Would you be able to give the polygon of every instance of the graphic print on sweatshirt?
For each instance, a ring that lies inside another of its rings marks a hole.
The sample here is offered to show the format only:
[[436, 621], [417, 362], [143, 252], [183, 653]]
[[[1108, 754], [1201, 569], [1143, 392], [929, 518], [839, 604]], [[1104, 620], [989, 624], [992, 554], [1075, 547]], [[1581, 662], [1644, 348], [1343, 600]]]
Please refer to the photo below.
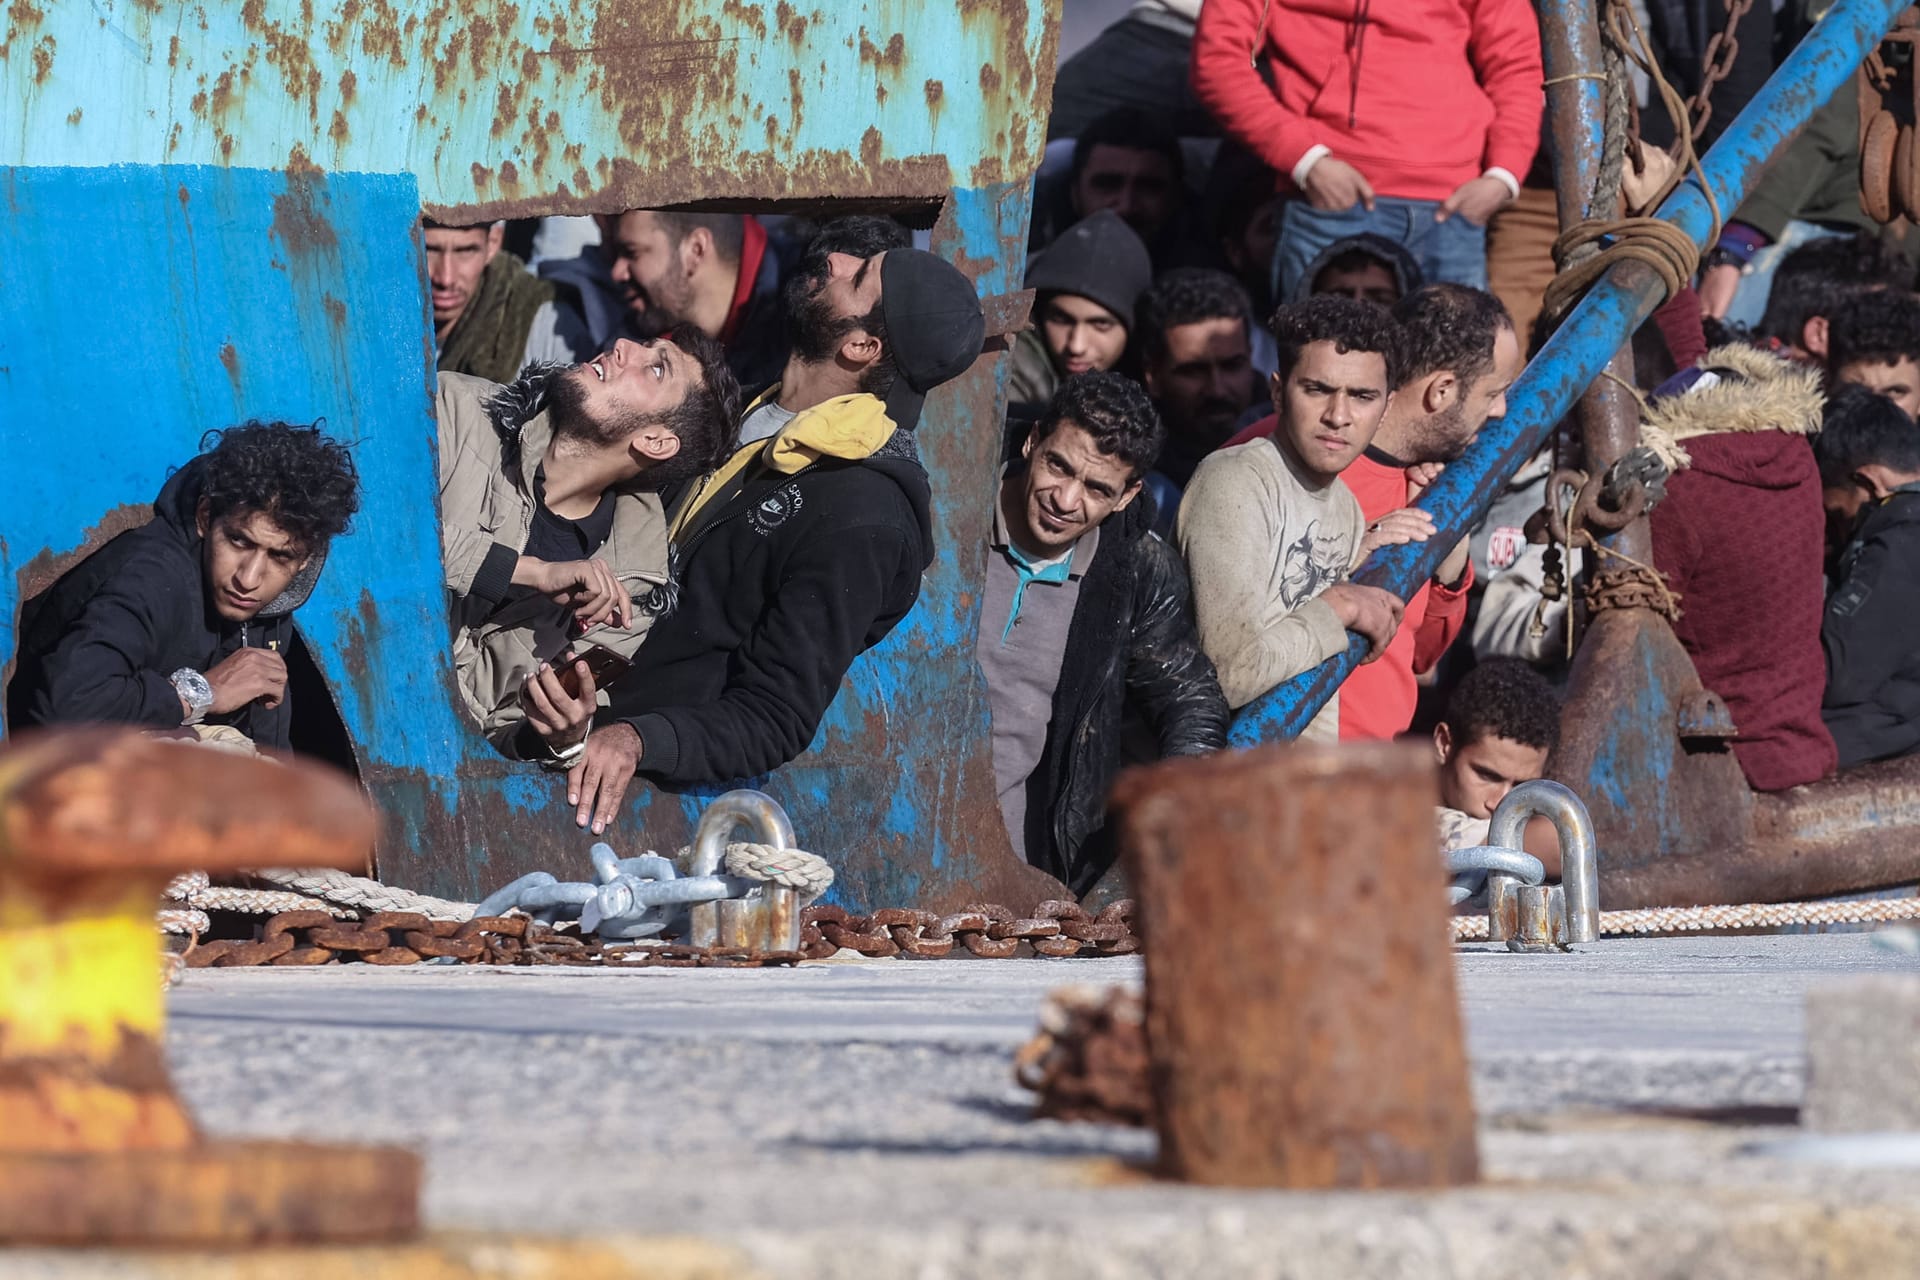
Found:
[[759, 502], [749, 515], [749, 524], [754, 531], [764, 536], [771, 533], [800, 510], [804, 503], [797, 483], [790, 482]]
[[1282, 604], [1290, 610], [1315, 597], [1327, 587], [1339, 581], [1345, 574], [1348, 562], [1347, 540], [1337, 533], [1324, 535], [1319, 532], [1320, 523], [1317, 519], [1309, 522], [1300, 538], [1286, 546], [1283, 555], [1280, 589]]

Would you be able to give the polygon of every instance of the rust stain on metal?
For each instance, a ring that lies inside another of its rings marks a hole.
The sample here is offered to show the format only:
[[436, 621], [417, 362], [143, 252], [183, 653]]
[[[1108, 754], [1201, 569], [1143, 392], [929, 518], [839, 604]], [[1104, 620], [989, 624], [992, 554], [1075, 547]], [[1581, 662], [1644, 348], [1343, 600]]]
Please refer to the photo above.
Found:
[[[740, 0], [723, 0], [721, 10], [723, 17], [745, 29], [750, 30], [757, 39], [764, 39], [768, 32], [764, 11], [761, 5], [744, 3]], [[788, 10], [784, 2], [780, 7], [780, 17], [783, 27]]]
[[298, 160], [304, 155], [296, 150], [295, 165], [290, 165], [288, 188], [284, 194], [275, 197], [273, 203], [274, 214], [269, 231], [293, 255], [303, 255], [324, 252], [338, 247], [338, 237], [328, 218], [321, 210], [318, 192], [325, 179], [309, 167], [298, 167]]
[[1431, 757], [1412, 744], [1381, 743], [1283, 747], [1165, 763], [1122, 775], [1114, 797], [1127, 876], [1138, 893], [1146, 961], [1147, 1040], [1162, 1172], [1184, 1181], [1304, 1189], [1449, 1186], [1478, 1177], [1477, 1141], [1433, 816], [1438, 791]]
[[932, 132], [937, 138], [942, 105], [945, 91], [943, 82], [937, 79], [929, 79], [924, 82], [923, 93], [927, 106]]
[[982, 64], [979, 77], [979, 81], [982, 92], [986, 95], [994, 95], [1000, 92], [1003, 82], [1000, 72], [990, 62]]
[[112, 508], [84, 532], [78, 546], [64, 553], [43, 550], [23, 565], [16, 575], [17, 599], [23, 606], [51, 586], [57, 579], [121, 533], [145, 524], [152, 518], [152, 507], [145, 503], [131, 503]]
[[230, 341], [222, 344], [219, 350], [218, 358], [234, 390], [238, 393], [241, 383], [241, 367], [239, 355], [233, 343]]
[[893, 33], [884, 48], [875, 44], [863, 26], [859, 33], [859, 57], [862, 64], [871, 65], [877, 70], [897, 75], [903, 68], [905, 61], [905, 45], [904, 36], [897, 32]]
[[32, 78], [36, 84], [43, 84], [50, 73], [56, 50], [56, 43], [52, 35], [46, 35], [34, 44], [31, 54], [33, 67]]
[[81, 108], [77, 107], [70, 112], [66, 118], [66, 122], [71, 126], [79, 124], [82, 118], [83, 112]]

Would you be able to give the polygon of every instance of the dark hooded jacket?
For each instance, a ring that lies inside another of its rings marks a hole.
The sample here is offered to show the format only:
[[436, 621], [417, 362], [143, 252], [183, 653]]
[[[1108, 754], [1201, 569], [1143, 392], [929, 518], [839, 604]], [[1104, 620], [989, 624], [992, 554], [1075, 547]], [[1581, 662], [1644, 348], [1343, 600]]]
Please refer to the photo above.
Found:
[[1839, 580], [1827, 603], [1821, 634], [1829, 673], [1822, 713], [1835, 741], [1841, 767], [1904, 756], [1920, 750], [1920, 649], [1913, 641], [1913, 622], [1920, 614], [1920, 485], [1909, 485], [1868, 510], [1842, 558]]
[[[183, 666], [204, 673], [244, 646], [288, 649], [293, 636], [291, 612], [308, 599], [324, 562], [324, 551], [316, 552], [286, 590], [247, 623], [229, 622], [212, 609], [195, 517], [204, 477], [204, 462], [197, 458], [168, 478], [154, 503], [154, 516], [147, 524], [119, 535], [71, 570], [28, 606], [22, 624], [18, 667], [8, 692], [9, 725], [16, 730], [39, 725], [92, 722], [120, 723], [158, 729], [181, 727], [183, 705], [169, 677]], [[290, 695], [270, 710], [256, 702], [226, 715], [208, 715], [206, 723], [232, 725], [262, 748], [288, 749], [292, 710]]]
[[[885, 637], [914, 605], [933, 549], [930, 487], [910, 432], [895, 429], [875, 453], [856, 459], [825, 457], [792, 474], [757, 465], [743, 472], [738, 487], [721, 490], [675, 538], [679, 588], [677, 609], [656, 621], [630, 670], [612, 687], [598, 723], [627, 720], [642, 738], [641, 774], [666, 785], [691, 785], [757, 777], [793, 759], [809, 746], [853, 659]], [[878, 413], [870, 397], [854, 396], [807, 413], [836, 414], [855, 401]]]
[[1036, 292], [1033, 323], [1016, 338], [1008, 384], [1008, 401], [1011, 405], [1048, 403], [1063, 379], [1039, 330], [1046, 299], [1058, 293], [1084, 297], [1113, 313], [1130, 335], [1135, 331], [1137, 301], [1152, 283], [1153, 271], [1147, 248], [1134, 231], [1112, 210], [1101, 210], [1075, 224], [1032, 260], [1025, 283]]
[[1101, 526], [1099, 548], [1079, 589], [1041, 760], [1028, 780], [1025, 844], [1030, 862], [1065, 882], [1077, 896], [1086, 893], [1114, 863], [1115, 850], [1105, 826], [1108, 791], [1122, 763], [1123, 715], [1131, 702], [1156, 733], [1161, 757], [1205, 754], [1223, 748], [1231, 714], [1212, 665], [1198, 642], [1188, 573], [1178, 551], [1151, 531], [1156, 512], [1151, 498], [1144, 495]]
[[1390, 265], [1402, 298], [1424, 284], [1424, 277], [1418, 261], [1405, 246], [1380, 234], [1367, 232], [1334, 240], [1307, 264], [1288, 301], [1298, 302], [1311, 295], [1313, 282], [1329, 263], [1349, 252], [1361, 251]]

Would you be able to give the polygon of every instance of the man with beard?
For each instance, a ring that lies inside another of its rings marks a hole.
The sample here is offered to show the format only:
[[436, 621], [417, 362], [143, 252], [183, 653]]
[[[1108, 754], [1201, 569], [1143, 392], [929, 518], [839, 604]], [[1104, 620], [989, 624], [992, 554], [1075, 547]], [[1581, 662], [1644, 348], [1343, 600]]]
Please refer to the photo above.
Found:
[[596, 349], [575, 306], [579, 299], [572, 286], [535, 277], [518, 256], [504, 250], [504, 223], [453, 226], [423, 219], [422, 230], [437, 348], [436, 364], [439, 371], [471, 375], [498, 382], [510, 381], [531, 364], [550, 361], [571, 362]]
[[[1488, 418], [1505, 415], [1505, 394], [1524, 364], [1513, 322], [1498, 299], [1484, 291], [1456, 284], [1433, 284], [1410, 292], [1392, 311], [1400, 330], [1405, 370], [1370, 445], [1340, 476], [1360, 504], [1371, 547], [1426, 541], [1435, 531], [1430, 515], [1410, 505], [1447, 464], [1463, 454]], [[1344, 740], [1393, 738], [1411, 726], [1418, 697], [1418, 674], [1432, 670], [1464, 625], [1472, 576], [1468, 541], [1462, 540], [1406, 605], [1401, 626], [1379, 660], [1356, 669], [1340, 690], [1339, 737]], [[1274, 433], [1277, 417], [1269, 416], [1232, 440], [1235, 445]]]
[[1252, 360], [1252, 311], [1246, 291], [1225, 272], [1194, 268], [1166, 272], [1139, 298], [1137, 330], [1141, 348], [1143, 382], [1165, 426], [1167, 438], [1157, 467], [1147, 484], [1165, 520], [1170, 520], [1183, 491], [1201, 460], [1226, 444], [1255, 400], [1257, 379]]
[[600, 649], [629, 660], [652, 623], [672, 604], [668, 542], [659, 489], [704, 473], [723, 456], [738, 406], [738, 389], [717, 342], [693, 330], [644, 343], [621, 339], [594, 360], [569, 367], [539, 366], [506, 387], [463, 375], [441, 374], [437, 399], [442, 544], [458, 683], [469, 711], [489, 740], [507, 756], [563, 768], [580, 757], [598, 695], [588, 658]]
[[778, 374], [782, 358], [779, 259], [761, 222], [748, 214], [630, 210], [602, 220], [603, 249], [614, 283], [624, 294], [635, 332], [649, 334], [692, 327], [722, 343], [728, 363], [742, 386], [755, 393]]
[[957, 269], [930, 253], [901, 247], [864, 258], [815, 248], [786, 292], [790, 354], [780, 378], [747, 415], [757, 430], [771, 414], [783, 418], [772, 436], [746, 443], [678, 504], [671, 527], [679, 564], [680, 600], [676, 610], [656, 623], [634, 666], [615, 685], [567, 785], [578, 823], [600, 833], [614, 819], [636, 772], [667, 787], [718, 783], [766, 774], [807, 748], [854, 658], [881, 640], [914, 604], [931, 557], [930, 490], [913, 438], [926, 393], [971, 367], [981, 350], [985, 322], [973, 286]]

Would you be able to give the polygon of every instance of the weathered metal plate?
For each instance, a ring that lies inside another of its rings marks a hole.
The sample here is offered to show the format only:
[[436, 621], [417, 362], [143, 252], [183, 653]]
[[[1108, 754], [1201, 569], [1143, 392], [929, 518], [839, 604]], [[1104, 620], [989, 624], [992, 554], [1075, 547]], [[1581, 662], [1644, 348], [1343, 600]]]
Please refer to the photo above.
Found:
[[270, 0], [160, 4], [150, 0], [18, 0], [5, 17], [8, 93], [0, 108], [6, 162], [27, 165], [193, 164], [415, 174], [428, 207], [495, 216], [616, 209], [705, 200], [943, 200], [952, 188], [982, 188], [1031, 175], [1043, 147], [1056, 46], [1056, 9], [1038, 0], [971, 0], [931, 6], [897, 0], [749, 3], [732, 0], [614, 0], [591, 6], [564, 0], [350, 0], [337, 6]]
[[[973, 277], [1001, 328], [1018, 320], [1031, 174], [1041, 153], [1058, 6], [1015, 0], [924, 6], [881, 0], [804, 10], [715, 0], [629, 0], [601, 5], [584, 24], [565, 3], [352, 2], [334, 11], [285, 0], [166, 7], [139, 0], [57, 5], [21, 0], [0, 16], [0, 236], [0, 422], [0, 656], [10, 657], [20, 599], [143, 513], [169, 467], [194, 453], [202, 431], [256, 415], [314, 421], [358, 443], [366, 507], [298, 617], [352, 741], [362, 779], [390, 818], [380, 869], [393, 881], [450, 895], [477, 895], [530, 869], [584, 870], [587, 839], [574, 828], [557, 779], [495, 759], [456, 714], [438, 562], [431, 412], [432, 348], [415, 220], [421, 211], [464, 218], [701, 202], [919, 208], [934, 225], [932, 247]], [[972, 655], [1003, 404], [1002, 343], [994, 341], [972, 371], [930, 398], [919, 433], [936, 509], [936, 557], [917, 609], [886, 643], [857, 662], [809, 753], [759, 785], [789, 809], [802, 843], [839, 864], [835, 898], [853, 906], [1053, 897], [1059, 886], [1013, 860], [993, 798], [985, 695]], [[625, 851], [682, 843], [702, 797], [641, 796], [612, 838]]]

